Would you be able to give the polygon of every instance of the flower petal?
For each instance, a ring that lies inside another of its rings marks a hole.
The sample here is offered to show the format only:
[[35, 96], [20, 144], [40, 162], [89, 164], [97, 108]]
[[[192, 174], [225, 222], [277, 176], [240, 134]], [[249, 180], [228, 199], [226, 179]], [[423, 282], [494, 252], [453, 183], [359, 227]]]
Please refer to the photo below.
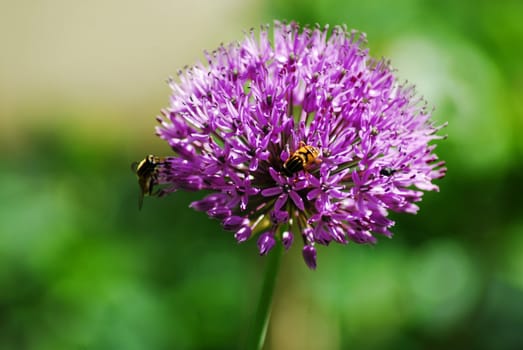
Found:
[[307, 193], [307, 196], [306, 196], [309, 201], [319, 196], [322, 192], [319, 188], [315, 188], [313, 189]]
[[270, 214], [271, 220], [273, 223], [274, 224], [281, 224], [287, 222], [289, 219], [289, 213], [286, 211], [282, 211], [273, 210]]
[[290, 231], [284, 231], [282, 234], [282, 243], [284, 246], [285, 250], [288, 250], [291, 246], [293, 242], [294, 237]]
[[259, 250], [260, 255], [265, 255], [272, 249], [275, 244], [275, 240], [272, 232], [267, 232], [262, 234], [261, 234], [257, 242], [257, 243]]
[[290, 191], [289, 195], [296, 206], [296, 207], [302, 211], [304, 211], [305, 210], [304, 203], [301, 197], [298, 193], [294, 191]]
[[281, 184], [285, 183], [285, 181], [283, 177], [274, 169], [271, 167], [270, 166], [269, 171], [270, 175], [276, 183]]
[[235, 233], [235, 237], [239, 244], [240, 243], [244, 242], [248, 239], [249, 239], [252, 233], [252, 229], [248, 226], [245, 226], [241, 228]]
[[279, 196], [274, 205], [274, 210], [276, 211], [280, 211], [281, 209], [285, 204], [287, 202], [288, 196], [288, 195], [284, 193]]
[[281, 194], [283, 192], [281, 187], [277, 186], [279, 187], [272, 187], [265, 189], [261, 191], [261, 195], [264, 197], [273, 197], [273, 196]]
[[222, 225], [225, 230], [230, 231], [235, 231], [239, 230], [242, 226], [245, 226], [249, 224], [249, 220], [247, 218], [238, 216], [230, 216], [226, 218], [222, 221]]
[[303, 257], [306, 264], [310, 269], [315, 270], [317, 265], [316, 260], [316, 256], [317, 256], [315, 247], [311, 245], [307, 245], [303, 247], [302, 253]]

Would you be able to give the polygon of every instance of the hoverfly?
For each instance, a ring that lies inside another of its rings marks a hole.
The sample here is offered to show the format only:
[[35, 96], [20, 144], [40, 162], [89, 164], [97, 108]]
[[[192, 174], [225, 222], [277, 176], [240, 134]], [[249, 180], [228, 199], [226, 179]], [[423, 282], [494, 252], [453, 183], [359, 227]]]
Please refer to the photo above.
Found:
[[290, 177], [295, 173], [301, 170], [306, 170], [311, 164], [319, 162], [318, 158], [320, 153], [319, 149], [315, 147], [310, 145], [306, 145], [302, 140], [299, 147], [283, 164], [283, 171], [286, 175]]
[[164, 164], [165, 160], [164, 158], [151, 155], [149, 155], [139, 162], [134, 162], [131, 164], [131, 168], [136, 174], [138, 178], [138, 183], [140, 187], [140, 194], [138, 204], [140, 210], [143, 204], [144, 195], [153, 195], [154, 186], [157, 185], [157, 170], [159, 166]]

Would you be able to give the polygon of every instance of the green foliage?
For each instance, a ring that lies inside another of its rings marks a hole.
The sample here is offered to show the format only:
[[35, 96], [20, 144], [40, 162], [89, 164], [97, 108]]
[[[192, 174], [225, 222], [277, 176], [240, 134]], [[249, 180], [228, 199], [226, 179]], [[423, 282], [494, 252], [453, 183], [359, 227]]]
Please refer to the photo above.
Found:
[[[0, 349], [168, 349], [199, 348], [229, 348], [230, 344], [238, 343], [250, 312], [251, 295], [256, 295], [257, 281], [249, 276], [257, 270], [252, 249], [235, 249], [233, 238], [221, 231], [220, 226], [188, 208], [188, 203], [197, 198], [194, 194], [181, 193], [165, 199], [148, 198], [141, 213], [137, 207], [138, 188], [135, 176], [129, 169], [130, 161], [119, 157], [117, 150], [99, 150], [87, 144], [72, 149], [62, 136], [43, 132], [22, 161], [16, 157], [5, 159], [1, 168], [0, 253], [0, 298], [2, 307]], [[64, 150], [56, 153], [42, 153], [38, 150]], [[84, 161], [87, 156], [94, 161]]]

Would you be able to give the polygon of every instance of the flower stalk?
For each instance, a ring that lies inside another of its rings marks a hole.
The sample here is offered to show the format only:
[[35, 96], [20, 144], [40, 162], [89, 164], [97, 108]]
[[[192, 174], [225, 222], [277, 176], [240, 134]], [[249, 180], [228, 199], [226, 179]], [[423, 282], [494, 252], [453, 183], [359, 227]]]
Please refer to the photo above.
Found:
[[277, 244], [268, 256], [267, 260], [267, 264], [259, 301], [253, 323], [252, 323], [250, 336], [248, 340], [247, 349], [252, 349], [259, 350], [263, 349], [265, 341], [272, 309], [273, 297], [280, 266], [283, 250], [281, 244]]

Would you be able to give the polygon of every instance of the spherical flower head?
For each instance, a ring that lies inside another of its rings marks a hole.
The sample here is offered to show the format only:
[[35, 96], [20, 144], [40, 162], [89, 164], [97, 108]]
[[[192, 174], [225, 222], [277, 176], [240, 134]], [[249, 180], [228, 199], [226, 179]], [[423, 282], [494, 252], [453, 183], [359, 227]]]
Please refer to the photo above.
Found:
[[444, 162], [438, 162], [431, 140], [442, 138], [435, 134], [440, 128], [430, 122], [430, 112], [421, 98], [417, 97], [412, 86], [398, 83], [388, 62], [371, 58], [365, 46], [365, 35], [342, 27], [302, 28], [297, 24], [275, 22], [272, 42], [268, 26], [262, 27], [258, 36], [251, 30], [242, 42], [220, 47], [211, 53], [206, 53], [207, 64], [198, 64], [179, 72], [179, 81], [169, 80], [172, 93], [169, 107], [162, 111], [157, 132], [172, 148], [174, 156], [166, 157], [155, 178], [158, 183], [168, 184], [162, 195], [180, 189], [211, 192], [205, 198], [190, 205], [221, 221], [224, 229], [234, 232], [234, 236], [240, 243], [256, 236], [260, 255], [268, 254], [275, 244], [283, 244], [287, 250], [301, 236], [303, 257], [308, 267], [316, 268], [317, 244], [342, 243], [374, 243], [376, 234], [391, 236], [390, 228], [394, 223], [388, 216], [389, 211], [416, 213], [423, 191], [438, 190], [432, 181], [445, 175]]

